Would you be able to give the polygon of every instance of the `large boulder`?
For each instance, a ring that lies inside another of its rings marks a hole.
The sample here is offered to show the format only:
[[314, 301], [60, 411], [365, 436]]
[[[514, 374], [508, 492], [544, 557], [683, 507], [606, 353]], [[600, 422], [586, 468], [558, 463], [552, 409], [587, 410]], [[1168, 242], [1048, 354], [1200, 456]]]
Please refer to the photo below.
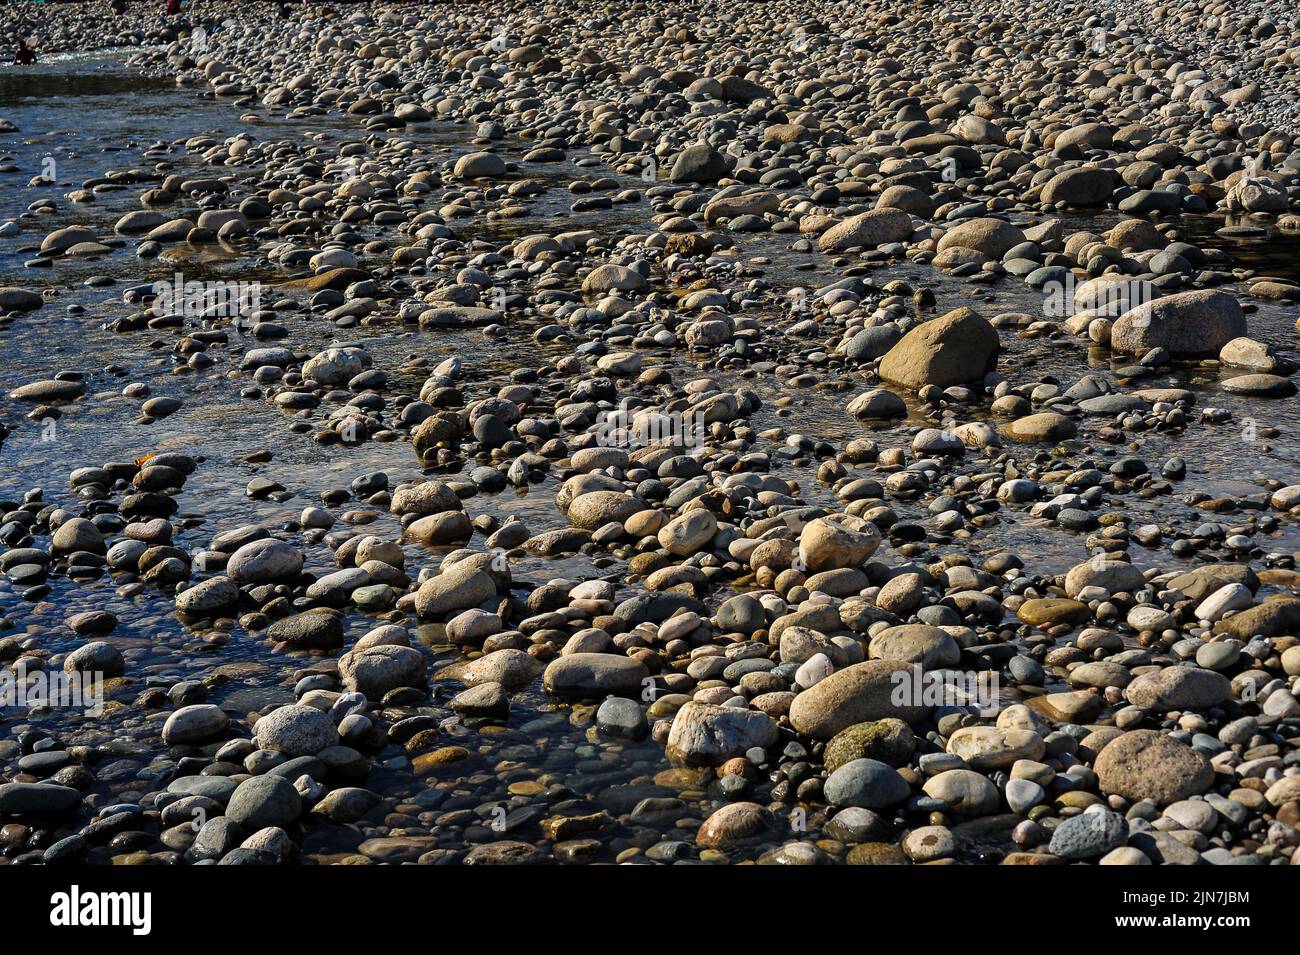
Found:
[[179, 708], [169, 716], [163, 728], [163, 738], [167, 746], [206, 743], [221, 736], [229, 722], [227, 715], [220, 707], [210, 704], [195, 704]]
[[506, 175], [507, 169], [505, 162], [502, 158], [494, 153], [484, 151], [465, 154], [458, 159], [453, 170], [453, 177], [461, 179], [500, 178]]
[[974, 769], [984, 771], [1009, 768], [1020, 759], [1041, 760], [1045, 751], [1045, 745], [1042, 737], [1035, 730], [986, 726], [969, 726], [954, 730], [948, 741], [947, 752], [959, 756]]
[[718, 197], [710, 200], [704, 209], [704, 216], [706, 223], [712, 224], [722, 220], [738, 218], [746, 215], [759, 216], [776, 212], [780, 207], [780, 198], [777, 194], [769, 192], [756, 192], [737, 195]]
[[1138, 675], [1126, 688], [1125, 697], [1132, 704], [1146, 709], [1169, 710], [1203, 709], [1218, 706], [1229, 701], [1231, 697], [1231, 685], [1227, 677], [1215, 671], [1192, 667], [1168, 667]]
[[8, 396], [14, 400], [46, 403], [73, 400], [83, 395], [86, 387], [84, 383], [79, 381], [66, 381], [54, 379], [32, 381], [15, 389]]
[[276, 621], [268, 628], [267, 637], [273, 642], [294, 650], [305, 649], [336, 649], [344, 643], [343, 617], [336, 611], [324, 608], [316, 608], [302, 613], [286, 617]]
[[1214, 772], [1208, 759], [1188, 746], [1155, 730], [1134, 730], [1122, 734], [1105, 745], [1097, 756], [1094, 766], [1102, 792], [1121, 796], [1133, 802], [1149, 799], [1163, 805], [1204, 793], [1213, 784]]
[[754, 100], [769, 99], [773, 96], [772, 91], [763, 85], [736, 74], [730, 74], [719, 78], [720, 90], [720, 98], [726, 101], [738, 103], [748, 103]]
[[836, 515], [832, 518], [820, 518], [805, 525], [800, 535], [799, 553], [807, 572], [816, 573], [827, 570], [859, 567], [877, 551], [882, 539], [879, 530], [871, 522], [848, 515]]
[[[452, 665], [457, 669], [459, 678], [470, 688], [494, 683], [512, 692], [528, 686], [541, 671], [541, 664], [533, 657], [521, 650], [504, 647], [461, 665]], [[448, 675], [448, 671], [441, 671], [437, 677], [442, 678]]]
[[431, 480], [400, 486], [393, 494], [390, 506], [391, 512], [396, 515], [413, 514], [424, 516], [463, 509], [460, 499], [450, 487], [442, 481]]
[[1175, 357], [1217, 356], [1228, 342], [1247, 334], [1246, 316], [1236, 298], [1229, 293], [1208, 289], [1199, 289], [1169, 295], [1137, 306], [1118, 317], [1111, 331], [1111, 347], [1113, 351], [1140, 356], [1153, 349], [1162, 347]]
[[914, 679], [914, 669], [907, 664], [881, 660], [870, 660], [850, 666], [831, 675], [796, 696], [790, 707], [789, 718], [797, 731], [817, 739], [829, 740], [846, 727], [860, 723], [892, 717], [911, 724], [921, 720], [931, 711], [929, 707], [915, 704], [909, 700], [908, 683]]
[[715, 183], [730, 173], [731, 165], [726, 156], [716, 151], [706, 143], [695, 143], [688, 146], [677, 155], [669, 174], [669, 180], [674, 183]]
[[871, 659], [884, 660], [899, 663], [914, 663], [926, 668], [954, 666], [960, 661], [961, 650], [954, 638], [944, 630], [923, 624], [905, 624], [884, 629], [871, 638], [869, 653]]
[[177, 594], [175, 601], [177, 613], [201, 615], [237, 606], [240, 598], [239, 588], [227, 577], [219, 576], [201, 582]]
[[75, 225], [61, 228], [47, 235], [40, 245], [40, 253], [59, 253], [78, 244], [95, 241], [97, 237], [96, 232], [88, 227]]
[[910, 786], [897, 770], [885, 763], [869, 758], [860, 758], [845, 763], [830, 774], [824, 785], [824, 793], [827, 802], [833, 806], [881, 809], [903, 802], [910, 794]]
[[1229, 189], [1224, 198], [1224, 204], [1229, 211], [1236, 212], [1267, 213], [1281, 213], [1287, 211], [1289, 201], [1287, 193], [1279, 184], [1265, 179], [1242, 178]]
[[570, 504], [567, 513], [570, 523], [577, 527], [589, 530], [595, 530], [609, 523], [622, 523], [635, 514], [647, 509], [646, 505], [637, 498], [622, 492], [597, 490], [578, 495]]
[[1082, 149], [1108, 149], [1113, 145], [1114, 131], [1109, 125], [1095, 122], [1074, 125], [1057, 134], [1051, 142], [1052, 148], [1058, 152], [1072, 146]]
[[968, 143], [975, 145], [1005, 145], [1007, 141], [1006, 134], [1002, 127], [988, 119], [972, 114], [964, 114], [952, 126], [952, 133]]
[[883, 244], [905, 241], [911, 237], [913, 230], [911, 217], [907, 212], [890, 208], [879, 208], [862, 213], [837, 223], [819, 237], [819, 248], [824, 252], [835, 252], [857, 247], [873, 248]]
[[62, 812], [80, 804], [81, 794], [78, 790], [71, 787], [49, 783], [15, 782], [0, 783], [0, 814], [43, 813]]
[[1114, 174], [1108, 170], [1092, 166], [1084, 166], [1063, 171], [1054, 176], [1042, 189], [1041, 200], [1046, 203], [1062, 202], [1072, 206], [1102, 206], [1110, 199], [1114, 186]]
[[324, 350], [304, 363], [302, 371], [303, 377], [312, 379], [324, 386], [342, 386], [371, 366], [372, 362], [371, 356], [361, 348], [349, 347], [337, 347]]
[[688, 766], [709, 766], [718, 765], [733, 757], [742, 756], [753, 747], [768, 748], [778, 740], [777, 726], [765, 712], [734, 707], [712, 705], [691, 701], [682, 706], [675, 715], [667, 742], [667, 757], [676, 764]]
[[33, 311], [42, 308], [44, 300], [41, 294], [24, 288], [10, 286], [0, 287], [0, 313]]
[[1003, 436], [1014, 441], [1028, 443], [1055, 442], [1073, 437], [1078, 430], [1074, 420], [1057, 412], [1045, 411], [1021, 417], [1002, 426], [999, 431]]
[[59, 525], [52, 535], [51, 541], [53, 552], [58, 553], [73, 553], [79, 551], [85, 551], [103, 554], [106, 550], [104, 537], [98, 526], [86, 518], [74, 517]]
[[950, 248], [962, 248], [977, 251], [993, 259], [1001, 259], [1006, 252], [1025, 241], [1025, 235], [1019, 228], [999, 219], [991, 218], [979, 218], [966, 221], [948, 230], [938, 242], [937, 251], [943, 252]]
[[1206, 564], [1181, 574], [1168, 581], [1167, 585], [1168, 589], [1181, 591], [1186, 598], [1199, 601], [1209, 596], [1218, 590], [1231, 584], [1243, 584], [1252, 594], [1260, 588], [1261, 583], [1257, 575], [1246, 565], [1226, 564]]
[[546, 691], [555, 695], [573, 698], [602, 698], [608, 695], [636, 696], [641, 693], [644, 680], [650, 675], [645, 665], [638, 660], [620, 654], [592, 653], [575, 653], [556, 658], [547, 667], [543, 675], [543, 684]]
[[502, 314], [498, 309], [467, 305], [438, 305], [423, 311], [418, 317], [419, 326], [426, 328], [466, 328], [493, 324], [501, 320]]
[[232, 554], [227, 563], [227, 575], [238, 584], [260, 584], [295, 580], [301, 572], [304, 564], [304, 556], [298, 549], [287, 543], [273, 538], [263, 538], [243, 545]]
[[468, 516], [462, 511], [456, 510], [420, 517], [404, 527], [403, 534], [405, 538], [432, 547], [455, 545], [468, 542], [472, 537], [474, 528]]
[[1128, 823], [1121, 814], [1108, 810], [1086, 812], [1067, 819], [1053, 830], [1049, 848], [1052, 855], [1071, 860], [1091, 858], [1102, 856], [1123, 845], [1128, 834]]
[[1254, 636], [1275, 637], [1300, 633], [1300, 599], [1287, 595], [1277, 595], [1256, 606], [1232, 615], [1219, 621], [1215, 627], [1216, 633], [1223, 633], [1244, 641], [1251, 640]]
[[706, 819], [697, 831], [696, 844], [701, 847], [724, 849], [763, 838], [769, 838], [778, 826], [770, 810], [754, 802], [737, 802], [725, 804]]
[[990, 815], [998, 811], [1001, 801], [999, 791], [991, 779], [979, 772], [967, 769], [951, 769], [937, 774], [926, 781], [922, 788], [926, 795], [945, 802], [953, 813], [969, 818], [977, 818]]
[[436, 576], [424, 581], [416, 593], [415, 604], [417, 615], [422, 619], [429, 619], [476, 607], [497, 594], [497, 586], [492, 577], [475, 563], [467, 561], [459, 561]]
[[833, 772], [841, 766], [853, 760], [867, 758], [880, 761], [896, 767], [906, 765], [914, 752], [915, 744], [914, 736], [908, 724], [899, 719], [890, 718], [856, 724], [841, 731], [827, 743], [824, 753], [824, 764], [828, 772]]
[[585, 294], [598, 295], [614, 292], [638, 292], [648, 285], [646, 278], [638, 271], [629, 267], [609, 263], [596, 266], [583, 280], [582, 289]]
[[991, 324], [970, 308], [962, 307], [922, 324], [909, 331], [882, 359], [879, 371], [883, 379], [909, 388], [918, 389], [926, 385], [944, 387], [978, 381], [995, 368], [1000, 345], [997, 332]]
[[908, 413], [907, 405], [901, 397], [885, 389], [873, 389], [856, 396], [846, 407], [847, 413], [859, 420], [879, 420], [906, 417]]
[[708, 551], [718, 528], [717, 520], [711, 511], [702, 508], [689, 511], [671, 520], [658, 531], [657, 538], [660, 545], [670, 553], [679, 556], [685, 556]]
[[418, 687], [423, 684], [426, 670], [425, 657], [420, 651], [411, 647], [395, 645], [379, 645], [351, 651], [339, 660], [339, 670], [346, 686], [351, 690], [362, 693], [370, 699], [379, 700], [391, 690], [402, 687]]
[[310, 706], [299, 704], [289, 704], [278, 708], [258, 719], [254, 727], [255, 741], [260, 749], [279, 752], [290, 758], [315, 755], [325, 748], [339, 744], [339, 737], [333, 721], [327, 713]]
[[902, 184], [895, 184], [882, 190], [876, 201], [876, 209], [894, 209], [903, 211], [927, 220], [933, 215], [937, 204], [934, 198], [927, 192], [914, 186]]
[[1099, 555], [1087, 561], [1076, 565], [1067, 573], [1064, 586], [1068, 597], [1075, 598], [1085, 587], [1100, 587], [1112, 594], [1124, 592], [1130, 593], [1142, 588], [1146, 582], [1142, 571], [1134, 565], [1125, 561], [1107, 559]]
[[291, 781], [278, 775], [266, 774], [252, 777], [240, 783], [232, 795], [225, 813], [226, 817], [239, 824], [245, 832], [254, 832], [269, 826], [284, 827], [294, 822], [302, 812], [301, 797]]

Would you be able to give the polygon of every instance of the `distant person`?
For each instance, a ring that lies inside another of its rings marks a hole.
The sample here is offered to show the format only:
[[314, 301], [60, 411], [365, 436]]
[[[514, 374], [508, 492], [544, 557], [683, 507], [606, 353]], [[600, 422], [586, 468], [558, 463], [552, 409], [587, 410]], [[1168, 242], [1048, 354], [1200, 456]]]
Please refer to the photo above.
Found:
[[180, 13], [181, 5], [179, 0], [166, 0], [165, 11], [167, 15], [176, 15]]
[[18, 65], [30, 65], [37, 62], [37, 56], [34, 50], [27, 45], [26, 39], [19, 39], [13, 54], [13, 62]]
[[111, 0], [110, 6], [113, 13], [118, 16], [125, 14], [127, 7], [126, 0]]

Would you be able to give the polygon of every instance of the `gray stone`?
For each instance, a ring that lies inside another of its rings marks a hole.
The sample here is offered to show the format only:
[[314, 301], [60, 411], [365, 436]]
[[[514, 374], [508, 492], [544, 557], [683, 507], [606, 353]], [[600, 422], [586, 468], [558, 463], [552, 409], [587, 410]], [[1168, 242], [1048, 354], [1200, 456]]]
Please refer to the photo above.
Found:
[[971, 819], [991, 815], [999, 810], [1000, 800], [997, 788], [989, 778], [975, 771], [964, 769], [951, 769], [936, 774], [924, 783], [923, 790], [926, 795], [946, 803], [953, 812]]
[[543, 683], [547, 692], [561, 696], [581, 698], [598, 698], [613, 694], [623, 696], [638, 697], [649, 674], [645, 666], [639, 661], [622, 655], [601, 653], [578, 653], [556, 658], [547, 666], [543, 676]]
[[706, 704], [692, 701], [681, 707], [675, 715], [667, 742], [667, 754], [670, 760], [680, 765], [693, 766], [718, 765], [733, 757], [742, 755], [752, 748], [766, 749], [774, 744], [779, 736], [776, 725], [767, 714], [758, 711]]
[[509, 712], [509, 696], [507, 690], [500, 683], [488, 682], [470, 687], [454, 696], [448, 704], [452, 710], [468, 717], [506, 717]]
[[277, 708], [258, 720], [254, 728], [257, 745], [262, 749], [282, 753], [288, 756], [313, 756], [327, 747], [337, 745], [339, 741], [338, 734], [333, 722], [327, 714], [313, 707], [297, 704], [291, 704]]
[[1045, 798], [1045, 790], [1037, 783], [1027, 779], [1010, 779], [1007, 783], [1004, 794], [1009, 807], [1014, 812], [1022, 815]]
[[220, 707], [209, 704], [196, 704], [179, 708], [170, 715], [163, 727], [163, 740], [168, 745], [175, 745], [201, 743], [212, 740], [223, 734], [229, 722], [227, 715]]
[[339, 660], [339, 671], [348, 689], [361, 693], [373, 700], [379, 700], [391, 690], [401, 687], [423, 687], [426, 670], [426, 659], [422, 652], [414, 648], [395, 645], [381, 645], [348, 652]]
[[596, 724], [599, 731], [610, 737], [638, 741], [643, 739], [648, 735], [649, 729], [646, 715], [639, 703], [634, 700], [620, 697], [610, 697], [601, 704], [596, 713]]
[[1216, 356], [1230, 340], [1247, 335], [1246, 317], [1235, 297], [1227, 292], [1208, 289], [1199, 289], [1169, 295], [1138, 306], [1123, 314], [1116, 320], [1111, 333], [1111, 347], [1113, 351], [1141, 356], [1156, 347], [1163, 347], [1176, 357]]
[[232, 554], [227, 564], [227, 572], [230, 578], [240, 584], [257, 584], [293, 580], [301, 573], [304, 561], [303, 556], [293, 545], [271, 538], [253, 541], [241, 547]]
[[0, 813], [61, 812], [72, 808], [80, 803], [82, 793], [70, 787], [49, 783], [12, 782], [0, 784]]
[[852, 806], [870, 809], [880, 809], [900, 803], [910, 796], [910, 787], [904, 778], [892, 767], [882, 762], [865, 758], [850, 761], [839, 768], [827, 778], [824, 788], [825, 799], [833, 806]]
[[284, 827], [295, 821], [302, 812], [302, 799], [293, 784], [280, 776], [265, 775], [253, 777], [239, 784], [231, 797], [225, 814], [243, 827], [245, 831], [255, 831], [267, 826]]
[[1124, 817], [1114, 811], [1093, 809], [1065, 820], [1053, 832], [1048, 848], [1052, 854], [1066, 859], [1075, 860], [1099, 857], [1124, 844], [1128, 834], [1128, 825]]
[[175, 601], [177, 612], [198, 615], [235, 607], [238, 603], [240, 594], [237, 586], [227, 576], [217, 576], [201, 582], [177, 594]]
[[894, 717], [913, 724], [930, 713], [929, 707], [894, 701], [896, 690], [913, 675], [910, 665], [875, 659], [856, 664], [839, 671], [799, 694], [791, 705], [789, 716], [797, 731], [818, 739], [829, 739], [848, 726], [889, 717]]
[[336, 649], [344, 643], [343, 621], [341, 616], [333, 611], [316, 609], [275, 621], [267, 631], [267, 636], [272, 642], [284, 644], [293, 649]]

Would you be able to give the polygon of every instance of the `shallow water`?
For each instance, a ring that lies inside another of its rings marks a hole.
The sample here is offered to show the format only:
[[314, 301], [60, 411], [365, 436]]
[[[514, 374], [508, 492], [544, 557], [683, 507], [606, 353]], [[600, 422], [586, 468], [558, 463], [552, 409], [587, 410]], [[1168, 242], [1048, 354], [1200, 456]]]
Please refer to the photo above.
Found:
[[[200, 551], [217, 530], [244, 523], [280, 524], [361, 473], [383, 470], [394, 484], [422, 473], [408, 443], [322, 447], [287, 427], [295, 419], [263, 400], [239, 397], [249, 380], [226, 362], [193, 372], [172, 358], [173, 330], [112, 333], [103, 324], [136, 310], [122, 300], [123, 287], [167, 278], [180, 267], [188, 278], [218, 277], [239, 281], [283, 278], [214, 257], [204, 263], [137, 260], [131, 240], [103, 258], [36, 270], [24, 267], [45, 234], [64, 225], [87, 222], [107, 237], [120, 214], [135, 208], [135, 188], [101, 194], [89, 206], [69, 203], [64, 194], [110, 169], [152, 169], [159, 157], [145, 152], [201, 134], [222, 138], [248, 128], [260, 139], [297, 139], [309, 131], [354, 140], [360, 132], [348, 118], [276, 118], [260, 107], [251, 123], [232, 105], [123, 68], [116, 53], [55, 57], [36, 68], [0, 71], [0, 114], [21, 129], [0, 138], [0, 220], [18, 219], [24, 234], [0, 240], [0, 284], [53, 287], [54, 302], [0, 330], [0, 393], [62, 369], [85, 373], [89, 393], [51, 427], [24, 418], [29, 406], [0, 399], [0, 414], [13, 431], [0, 449], [0, 499], [18, 500], [28, 488], [43, 487], [46, 500], [74, 503], [65, 480], [72, 469], [171, 448], [205, 458], [179, 498], [177, 545]], [[558, 778], [617, 814], [644, 795], [679, 795], [701, 806], [705, 797], [692, 773], [649, 778], [669, 768], [657, 744], [615, 744], [588, 734], [585, 709], [555, 708], [535, 689], [514, 697], [509, 730], [482, 733], [468, 727], [456, 742], [472, 750], [438, 809], [481, 808], [506, 798], [498, 782]], [[127, 654], [129, 674], [174, 679], [205, 675], [218, 664], [248, 664], [210, 696], [237, 714], [289, 697], [296, 669], [315, 662], [306, 654], [287, 657], [238, 629], [224, 645], [207, 641], [158, 608], [170, 604], [153, 593], [123, 599], [107, 574], [89, 585], [51, 576], [52, 592], [37, 604], [23, 603], [9, 581], [0, 578], [0, 598], [11, 625], [0, 636], [39, 630], [49, 651], [65, 651], [81, 643], [59, 621], [80, 610], [109, 609], [123, 620], [111, 640]], [[1234, 420], [1221, 426], [1195, 426], [1184, 436], [1146, 435], [1140, 453], [1154, 466], [1175, 454], [1188, 460], [1189, 486], [1221, 497], [1260, 493], [1260, 475], [1300, 482], [1300, 402], [1243, 400], [1221, 392], [1218, 371], [1182, 370], [1147, 378], [1143, 385], [1191, 387], [1201, 405], [1229, 408]], [[529, 323], [515, 323], [500, 340], [470, 331], [421, 332], [396, 324], [342, 330], [304, 310], [285, 314], [289, 347], [320, 349], [335, 340], [363, 340], [390, 379], [390, 393], [418, 392], [424, 375], [398, 371], [407, 357], [462, 357], [475, 395], [498, 388], [523, 353], [533, 365], [568, 352], [565, 344], [535, 344]], [[864, 432], [842, 409], [867, 380], [855, 370], [835, 374], [855, 381], [855, 391], [795, 389], [767, 370], [750, 377], [694, 367], [682, 352], [648, 352], [646, 364], [667, 363], [678, 380], [704, 374], [757, 390], [767, 405], [751, 419], [755, 430], [777, 427], [838, 443]], [[614, 233], [651, 231], [649, 204], [572, 214], [569, 193], [557, 187], [532, 204], [525, 218], [457, 226], [469, 236], [497, 240], [532, 232], [591, 227]], [[1011, 547], [1040, 573], [1060, 572], [1087, 556], [1083, 538], [1014, 513], [952, 548], [983, 555]], [[987, 313], [1042, 310], [1041, 294], [1009, 280], [990, 290], [908, 263], [879, 269], [879, 283], [899, 278], [932, 286], [939, 313], [966, 303]], [[843, 277], [823, 256], [791, 252], [792, 235], [741, 235], [738, 261], [772, 260], [752, 266], [778, 287], [817, 286]], [[1109, 358], [1074, 341], [1047, 342], [1003, 333], [1006, 370], [1031, 365], [1069, 385], [1085, 372], [1110, 374]], [[1188, 240], [1229, 250], [1243, 267], [1300, 279], [1300, 238], [1241, 243], [1219, 238], [1217, 219], [1182, 222]], [[555, 478], [527, 490], [474, 497], [470, 513], [519, 514], [533, 533], [566, 524], [554, 506]], [[1175, 496], [1124, 499], [1136, 523], [1197, 520], [1245, 524], [1250, 514], [1214, 516], [1183, 503]], [[611, 575], [582, 556], [553, 561], [526, 558], [513, 567], [516, 580]], [[1251, 317], [1252, 336], [1294, 349], [1296, 308], [1262, 304]], [[185, 398], [181, 411], [155, 424], [137, 426], [138, 402], [119, 393], [129, 381], [147, 382], [153, 394]], [[446, 122], [418, 126], [402, 134], [454, 155], [469, 150], [470, 129]], [[326, 856], [355, 848], [361, 827], [330, 827], [307, 836], [306, 849]], [[376, 768], [368, 785], [377, 792], [418, 792], [421, 782], [398, 765]], [[292, 495], [284, 501], [248, 499], [243, 486], [258, 474], [284, 483]], [[528, 170], [553, 183], [611, 173], [566, 162]], [[813, 467], [780, 468], [812, 502], [832, 502], [830, 489], [812, 486]], [[1300, 551], [1300, 527], [1290, 524], [1258, 541], [1270, 551]], [[1242, 420], [1279, 429], [1276, 440], [1243, 442]], [[175, 146], [165, 155], [176, 171], [212, 169]], [[395, 537], [399, 524], [386, 510], [354, 506], [374, 513], [373, 532]], [[334, 569], [327, 546], [309, 547], [308, 571]], [[48, 155], [56, 164], [57, 184], [28, 186]], [[911, 419], [879, 431], [890, 444], [921, 421], [916, 405]], [[53, 215], [23, 216], [30, 203], [48, 197], [60, 206]], [[926, 501], [895, 505], [904, 520], [924, 519]], [[350, 616], [349, 643], [376, 623], [355, 613]], [[422, 567], [437, 557], [408, 545], [408, 569]], [[259, 448], [275, 452], [269, 465], [248, 465], [241, 459]], [[1137, 563], [1176, 563], [1133, 544]], [[119, 797], [133, 785], [101, 781], [97, 786]], [[520, 142], [506, 153], [516, 161], [532, 144]], [[99, 289], [84, 283], [96, 275], [115, 282]], [[1099, 462], [1125, 452], [1100, 445]], [[773, 320], [773, 334], [783, 334], [789, 319]], [[972, 454], [963, 472], [982, 470]]]

